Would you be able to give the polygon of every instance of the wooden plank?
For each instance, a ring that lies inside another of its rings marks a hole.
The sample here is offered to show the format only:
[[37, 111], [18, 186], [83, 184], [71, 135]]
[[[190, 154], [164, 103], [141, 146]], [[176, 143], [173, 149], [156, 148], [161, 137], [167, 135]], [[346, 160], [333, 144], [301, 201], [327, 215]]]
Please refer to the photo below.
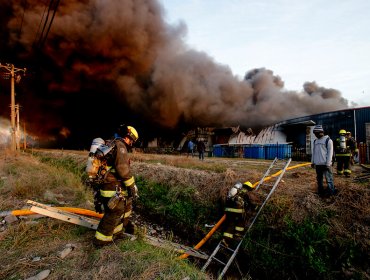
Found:
[[83, 218], [79, 217], [75, 217], [75, 215], [67, 215], [70, 213], [63, 213], [55, 211], [51, 211], [37, 206], [32, 206], [30, 211], [46, 216], [57, 219], [67, 222], [86, 227], [92, 229], [96, 230], [98, 225], [99, 221], [94, 222], [88, 221]]
[[[99, 222], [98, 220], [90, 219], [86, 217], [76, 214], [68, 212], [48, 206], [43, 204], [28, 200], [26, 203], [32, 205], [31, 211], [39, 214], [71, 223], [89, 228], [95, 230], [97, 229]], [[180, 253], [185, 253], [192, 256], [203, 259], [208, 259], [208, 255], [202, 252], [187, 246], [169, 241], [157, 238], [147, 235], [146, 234], [143, 238], [144, 241], [149, 244], [154, 246], [176, 251]], [[130, 234], [124, 233], [128, 238], [132, 238], [136, 236]]]

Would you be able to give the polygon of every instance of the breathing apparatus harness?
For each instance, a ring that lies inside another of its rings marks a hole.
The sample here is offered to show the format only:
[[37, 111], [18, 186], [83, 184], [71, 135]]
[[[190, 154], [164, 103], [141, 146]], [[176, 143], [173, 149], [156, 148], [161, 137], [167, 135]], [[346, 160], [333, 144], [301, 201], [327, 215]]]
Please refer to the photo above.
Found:
[[[113, 155], [116, 148], [116, 141], [121, 140], [118, 138], [111, 140], [105, 141], [101, 138], [93, 139], [88, 158], [86, 168], [86, 173], [88, 174], [87, 185], [91, 186], [93, 190], [94, 196], [94, 204], [96, 212], [102, 213], [102, 198], [100, 190], [101, 186], [104, 182], [107, 176], [112, 170], [110, 164], [113, 160]], [[122, 189], [118, 183], [115, 187], [116, 187], [116, 192], [114, 196], [109, 200], [107, 205], [110, 209], [114, 209], [116, 207], [120, 200], [124, 199], [124, 195]]]

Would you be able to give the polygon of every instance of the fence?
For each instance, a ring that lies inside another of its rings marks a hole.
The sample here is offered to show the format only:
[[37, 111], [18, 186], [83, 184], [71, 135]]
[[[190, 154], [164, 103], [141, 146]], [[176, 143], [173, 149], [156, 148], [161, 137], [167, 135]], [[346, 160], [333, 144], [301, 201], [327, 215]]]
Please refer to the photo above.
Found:
[[368, 145], [364, 143], [360, 143], [358, 146], [359, 152], [359, 163], [363, 164], [366, 163], [370, 163], [370, 149], [369, 145]]

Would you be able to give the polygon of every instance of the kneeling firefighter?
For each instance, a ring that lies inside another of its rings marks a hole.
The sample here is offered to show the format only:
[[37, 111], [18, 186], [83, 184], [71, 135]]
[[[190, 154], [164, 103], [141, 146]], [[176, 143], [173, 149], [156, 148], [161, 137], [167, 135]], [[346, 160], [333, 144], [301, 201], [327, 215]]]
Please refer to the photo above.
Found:
[[257, 197], [252, 195], [250, 192], [254, 190], [255, 186], [250, 182], [249, 181], [242, 183], [238, 182], [229, 190], [228, 195], [226, 201], [226, 205], [225, 210], [226, 218], [224, 226], [225, 229], [223, 235], [223, 243], [228, 246], [236, 246], [244, 235], [246, 228], [245, 229], [247, 217], [246, 211], [250, 210], [254, 210], [256, 205], [255, 202], [257, 202]]
[[94, 157], [96, 161], [100, 163], [96, 177], [100, 178], [96, 188], [95, 199], [95, 207], [97, 212], [103, 212], [102, 205], [104, 209], [104, 214], [97, 228], [93, 244], [98, 247], [110, 244], [114, 239], [122, 238], [124, 232], [133, 234], [135, 229], [134, 224], [130, 220], [132, 209], [132, 202], [138, 195], [134, 177], [131, 175], [128, 151], [138, 139], [138, 132], [131, 126], [121, 125], [113, 140], [104, 141], [100, 138], [96, 138], [101, 140], [106, 143], [96, 148], [94, 153], [90, 152], [89, 157]]

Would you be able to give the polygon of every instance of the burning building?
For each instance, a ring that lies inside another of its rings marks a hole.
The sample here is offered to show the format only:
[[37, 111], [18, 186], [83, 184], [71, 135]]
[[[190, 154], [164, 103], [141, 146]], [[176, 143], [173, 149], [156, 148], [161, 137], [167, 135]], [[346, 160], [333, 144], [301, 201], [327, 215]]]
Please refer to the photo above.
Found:
[[[333, 139], [337, 139], [339, 130], [344, 129], [351, 132], [360, 148], [361, 162], [370, 162], [370, 107], [364, 107], [362, 108], [357, 108], [334, 111], [300, 117], [286, 120], [264, 128], [255, 135], [251, 129], [242, 132], [239, 127], [233, 128], [217, 129], [213, 130], [215, 134], [214, 139], [223, 139], [220, 141], [215, 141], [215, 146], [218, 151], [217, 156], [242, 157], [266, 158], [263, 147], [267, 150], [274, 145], [279, 146], [285, 152], [280, 156], [285, 157], [292, 157], [296, 159], [309, 160], [311, 153], [311, 144], [314, 138], [313, 131], [314, 125], [318, 124], [322, 125], [326, 133]], [[253, 147], [252, 151], [258, 153], [248, 154], [248, 147]]]

